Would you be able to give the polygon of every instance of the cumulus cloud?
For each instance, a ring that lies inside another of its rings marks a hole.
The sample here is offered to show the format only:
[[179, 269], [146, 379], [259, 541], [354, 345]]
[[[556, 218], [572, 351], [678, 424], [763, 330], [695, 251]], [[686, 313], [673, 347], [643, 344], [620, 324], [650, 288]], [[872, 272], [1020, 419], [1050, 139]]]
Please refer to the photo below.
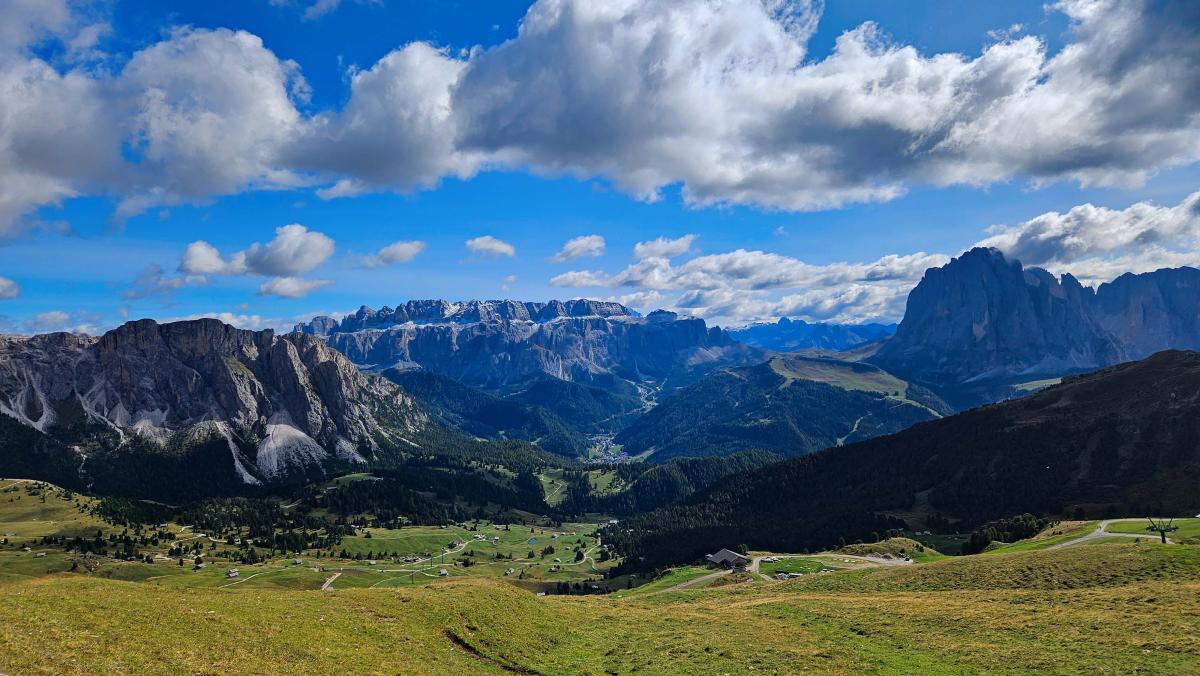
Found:
[[303, 297], [316, 290], [323, 288], [332, 284], [332, 280], [310, 279], [295, 277], [279, 277], [263, 283], [258, 290], [258, 296], [273, 296], [285, 298], [298, 298]]
[[675, 239], [669, 239], [661, 237], [651, 241], [638, 242], [634, 248], [634, 257], [640, 260], [650, 258], [670, 258], [684, 254], [689, 250], [697, 235], [689, 234]]
[[83, 311], [70, 312], [59, 310], [41, 312], [26, 320], [22, 325], [25, 332], [32, 333], [64, 332], [94, 335], [102, 331], [98, 323], [103, 318], [99, 315]]
[[123, 293], [125, 298], [134, 299], [156, 296], [169, 297], [175, 291], [189, 285], [208, 283], [213, 276], [238, 276], [249, 275], [275, 278], [260, 285], [259, 294], [286, 297], [301, 297], [312, 291], [332, 284], [331, 280], [309, 280], [302, 277], [317, 268], [334, 254], [335, 241], [325, 234], [309, 230], [301, 224], [290, 224], [276, 229], [274, 238], [266, 243], [255, 243], [226, 257], [218, 248], [203, 239], [189, 243], [180, 258], [177, 274], [167, 274], [158, 264], [145, 267]]
[[777, 253], [740, 249], [725, 253], [696, 256], [676, 266], [666, 257], [648, 256], [611, 275], [598, 271], [572, 271], [555, 276], [549, 281], [554, 286], [592, 288], [635, 288], [635, 292], [619, 296], [644, 311], [659, 303], [697, 315], [735, 323], [788, 315], [821, 321], [857, 321], [868, 318], [898, 319], [907, 293], [928, 268], [944, 264], [950, 257], [939, 254], [888, 255], [867, 263], [838, 263], [817, 265]]
[[20, 294], [20, 285], [16, 282], [10, 279], [0, 276], [0, 300], [17, 298]]
[[321, 199], [348, 197], [372, 190], [390, 189], [404, 192], [436, 185], [444, 176], [472, 177], [485, 158], [478, 153], [461, 148], [457, 143], [451, 92], [468, 63], [428, 44], [417, 42], [391, 52], [367, 70], [350, 72], [350, 99], [341, 111], [315, 116], [290, 147], [289, 162], [338, 179], [332, 185], [317, 191]]
[[991, 235], [978, 245], [995, 247], [1028, 265], [1043, 267], [1053, 272], [1071, 272], [1086, 283], [1106, 280], [1124, 272], [1142, 272], [1159, 268], [1200, 264], [1200, 190], [1187, 196], [1176, 206], [1161, 206], [1145, 201], [1133, 204], [1124, 209], [1113, 209], [1087, 204], [1079, 205], [1065, 212], [1048, 212], [1013, 226], [994, 226]]
[[290, 224], [276, 229], [276, 237], [264, 245], [256, 243], [243, 252], [234, 256], [234, 260], [244, 260], [244, 266], [250, 273], [271, 276], [298, 276], [311, 271], [332, 256], [335, 247], [334, 240], [324, 234], [307, 230], [305, 226], [298, 224]]
[[422, 241], [398, 241], [380, 249], [376, 252], [363, 257], [362, 262], [363, 267], [373, 268], [402, 263], [410, 262], [426, 248], [426, 243]]
[[[865, 320], [900, 320], [908, 293], [928, 268], [944, 265], [951, 257], [941, 253], [889, 254], [868, 262], [812, 264], [791, 256], [745, 248], [717, 254], [697, 255], [677, 263], [661, 255], [650, 255], [647, 249], [635, 249], [633, 261], [615, 274], [597, 270], [568, 271], [552, 277], [550, 283], [560, 287], [633, 290], [610, 297], [647, 311], [659, 305], [728, 323], [738, 324], [786, 315], [815, 321], [860, 322]], [[1121, 209], [1081, 204], [1063, 212], [1049, 211], [1014, 225], [996, 225], [975, 246], [995, 247], [1028, 267], [1041, 267], [1057, 274], [1070, 273], [1083, 283], [1095, 286], [1127, 272], [1145, 272], [1165, 267], [1200, 266], [1200, 191], [1186, 196], [1174, 207], [1140, 201]], [[651, 254], [664, 254], [663, 239]]]
[[515, 256], [516, 251], [513, 245], [490, 235], [486, 235], [466, 240], [465, 245], [472, 254], [480, 256], [494, 258], [502, 256], [511, 257]]
[[301, 224], [292, 224], [276, 228], [276, 236], [266, 244], [254, 243], [246, 249], [233, 254], [226, 260], [217, 248], [202, 240], [189, 244], [180, 261], [180, 271], [188, 275], [202, 276], [214, 274], [236, 275], [241, 274], [286, 277], [300, 276], [313, 270], [331, 257], [335, 249], [335, 241], [322, 233], [311, 231]]
[[[677, 185], [690, 205], [742, 204], [796, 211], [891, 199], [914, 185], [983, 185], [1018, 178], [1035, 184], [1069, 179], [1085, 185], [1135, 185], [1163, 167], [1195, 163], [1200, 150], [1200, 4], [1186, 0], [1062, 0], [1049, 6], [1070, 22], [1066, 44], [1056, 53], [1018, 27], [999, 27], [976, 54], [928, 54], [888, 39], [884, 28], [868, 22], [839, 35], [829, 55], [812, 59], [807, 46], [820, 18], [820, 3], [801, 0], [704, 0], [682, 3], [659, 0], [538, 0], [528, 9], [516, 37], [493, 47], [452, 52], [420, 41], [402, 46], [365, 69], [349, 69], [350, 93], [344, 107], [312, 114], [300, 112], [310, 90], [295, 63], [278, 57], [260, 38], [245, 31], [180, 28], [107, 68], [39, 59], [28, 46], [47, 41], [94, 51], [104, 28], [60, 0], [17, 0], [0, 8], [0, 234], [19, 232], [32, 210], [80, 195], [118, 194], [123, 217], [157, 205], [200, 201], [245, 190], [317, 186], [325, 200], [375, 190], [411, 191], [490, 168], [603, 179], [638, 199], [657, 200], [665, 186]], [[338, 3], [319, 0], [304, 7], [315, 16]]]
[[236, 327], [249, 330], [256, 330], [273, 329], [281, 332], [290, 330], [294, 323], [278, 318], [270, 318], [257, 314], [233, 313], [235, 312], [209, 312], [189, 314], [185, 316], [172, 317], [159, 320], [163, 323], [211, 318]]
[[606, 245], [605, 239], [600, 235], [586, 235], [573, 238], [567, 241], [559, 251], [550, 259], [554, 262], [566, 262], [586, 256], [597, 257], [603, 255]]
[[121, 295], [127, 299], [137, 299], [155, 296], [169, 296], [175, 291], [187, 285], [190, 278], [183, 276], [175, 276], [167, 274], [159, 265], [151, 264], [142, 270], [127, 289]]

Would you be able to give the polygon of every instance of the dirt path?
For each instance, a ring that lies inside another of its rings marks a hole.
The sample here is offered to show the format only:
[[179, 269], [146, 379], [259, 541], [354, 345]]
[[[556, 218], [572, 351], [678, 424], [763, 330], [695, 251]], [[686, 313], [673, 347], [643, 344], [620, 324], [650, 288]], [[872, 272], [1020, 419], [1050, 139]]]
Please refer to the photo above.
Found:
[[732, 571], [726, 570], [720, 570], [713, 573], [679, 583], [662, 591], [665, 592], [682, 590], [691, 587], [707, 583], [728, 574]]
[[237, 581], [222, 585], [217, 588], [222, 589], [236, 585], [262, 575], [278, 572], [280, 570], [269, 570], [267, 571], [262, 571], [237, 580]]
[[322, 591], [333, 591], [331, 588], [332, 583], [339, 577], [341, 576], [342, 572], [337, 572], [325, 581], [321, 588]]
[[[1080, 537], [1053, 545], [1046, 548], [1050, 550], [1059, 549], [1078, 545], [1103, 538], [1112, 537], [1141, 538], [1148, 538], [1155, 542], [1159, 535], [1148, 532], [1144, 534], [1110, 532], [1106, 530], [1109, 524], [1116, 522], [1126, 522], [1147, 521], [1144, 519], [1132, 518], [1102, 520], [1094, 530]], [[1172, 540], [1168, 536], [1166, 544], [1171, 544]]]

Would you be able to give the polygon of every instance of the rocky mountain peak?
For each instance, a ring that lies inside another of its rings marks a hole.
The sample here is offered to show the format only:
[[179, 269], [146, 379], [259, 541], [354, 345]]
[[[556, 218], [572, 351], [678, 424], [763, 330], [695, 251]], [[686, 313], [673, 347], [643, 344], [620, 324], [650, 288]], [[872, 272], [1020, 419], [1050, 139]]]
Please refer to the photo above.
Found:
[[499, 322], [522, 322], [543, 323], [562, 318], [600, 317], [605, 318], [632, 317], [636, 314], [619, 303], [581, 299], [564, 301], [552, 300], [544, 303], [509, 300], [473, 300], [454, 302], [436, 299], [409, 301], [394, 308], [387, 306], [374, 310], [365, 305], [339, 321], [327, 316], [316, 317], [309, 322], [297, 324], [293, 331], [320, 336], [374, 329], [383, 329], [404, 324], [426, 325], [439, 324], [464, 324]]
[[[228, 446], [231, 462], [244, 481], [253, 483], [317, 469], [331, 459], [361, 462], [396, 442], [405, 431], [419, 427], [424, 420], [398, 386], [361, 373], [350, 361], [314, 336], [238, 329], [211, 318], [162, 324], [146, 319], [128, 322], [98, 338], [68, 338], [57, 335], [7, 339], [0, 344], [0, 412], [48, 435], [61, 435], [66, 425], [98, 427], [116, 435], [118, 444], [132, 438], [163, 446], [186, 445], [217, 437]], [[386, 409], [387, 422], [377, 415]]]
[[1072, 275], [1055, 276], [1041, 268], [1025, 268], [996, 249], [976, 248], [925, 274], [908, 298], [905, 315], [893, 338], [883, 345], [871, 360], [889, 371], [938, 389], [954, 400], [953, 390], [970, 390], [957, 401], [962, 406], [989, 400], [1009, 384], [1097, 368], [1145, 356], [1167, 348], [1193, 349], [1199, 345], [1200, 271], [1189, 268], [1123, 276], [1094, 290], [1083, 286]]

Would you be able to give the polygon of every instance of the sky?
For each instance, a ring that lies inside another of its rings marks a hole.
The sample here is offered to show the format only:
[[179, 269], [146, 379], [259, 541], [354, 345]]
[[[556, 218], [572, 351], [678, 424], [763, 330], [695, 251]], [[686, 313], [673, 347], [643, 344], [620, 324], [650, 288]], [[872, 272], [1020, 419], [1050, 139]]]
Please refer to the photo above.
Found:
[[729, 326], [783, 317], [832, 322], [895, 321], [923, 272], [976, 245], [995, 246], [1013, 258], [1096, 285], [1125, 273], [1200, 263], [1200, 4], [1184, 0], [1077, 0], [1001, 3], [779, 0], [631, 0], [589, 1], [213, 0], [209, 2], [9, 0], [0, 4], [0, 333], [101, 332], [136, 317], [164, 320], [211, 316], [245, 327], [286, 329], [298, 321], [423, 298], [616, 299], [644, 312], [663, 306]]

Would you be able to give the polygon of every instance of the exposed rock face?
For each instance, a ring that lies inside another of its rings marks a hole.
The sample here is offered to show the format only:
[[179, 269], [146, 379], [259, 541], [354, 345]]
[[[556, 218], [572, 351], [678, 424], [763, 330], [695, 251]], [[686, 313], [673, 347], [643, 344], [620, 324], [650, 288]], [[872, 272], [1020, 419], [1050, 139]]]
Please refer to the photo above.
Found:
[[957, 406], [970, 406], [1003, 396], [1013, 383], [1063, 375], [1142, 358], [1165, 349], [1195, 349], [1200, 346], [1200, 271], [1190, 268], [1168, 269], [1138, 275], [1127, 274], [1094, 290], [1083, 286], [1069, 274], [1057, 278], [1040, 268], [1023, 268], [1018, 261], [1009, 261], [997, 250], [980, 248], [969, 251], [941, 268], [930, 269], [909, 296], [905, 316], [895, 335], [869, 360], [896, 374], [933, 388]]
[[29, 337], [0, 336], [0, 412], [55, 438], [79, 434], [80, 428], [92, 427], [110, 431], [121, 443], [134, 438], [167, 447], [186, 446], [218, 438], [226, 442], [236, 474], [247, 484], [280, 479], [296, 472], [311, 472], [333, 457], [360, 463], [400, 441], [405, 432], [422, 426], [423, 418], [400, 388], [380, 378], [364, 376], [351, 362], [311, 335], [241, 330], [211, 319], [162, 324], [149, 320], [132, 321], [97, 338], [58, 333]]
[[330, 317], [320, 316], [307, 323], [297, 325], [295, 331], [320, 336], [371, 329], [384, 329], [408, 323], [421, 325], [438, 324], [469, 324], [513, 321], [543, 323], [566, 317], [630, 317], [634, 314], [627, 308], [617, 303], [587, 300], [551, 301], [544, 303], [503, 300], [481, 301], [475, 300], [453, 303], [443, 300], [415, 300], [393, 309], [386, 306], [377, 311], [362, 305], [357, 312], [338, 321]]
[[472, 301], [452, 304], [445, 301], [412, 301], [398, 308], [373, 311], [365, 307], [338, 323], [334, 330], [326, 317], [296, 327], [299, 332], [323, 336], [326, 342], [364, 369], [423, 368], [473, 386], [499, 388], [545, 376], [586, 383], [615, 376], [635, 383], [658, 382], [712, 366], [761, 360], [756, 350], [740, 345], [719, 328], [710, 328], [700, 319], [656, 312], [644, 319], [617, 303], [576, 300], [533, 303], [510, 301]]

